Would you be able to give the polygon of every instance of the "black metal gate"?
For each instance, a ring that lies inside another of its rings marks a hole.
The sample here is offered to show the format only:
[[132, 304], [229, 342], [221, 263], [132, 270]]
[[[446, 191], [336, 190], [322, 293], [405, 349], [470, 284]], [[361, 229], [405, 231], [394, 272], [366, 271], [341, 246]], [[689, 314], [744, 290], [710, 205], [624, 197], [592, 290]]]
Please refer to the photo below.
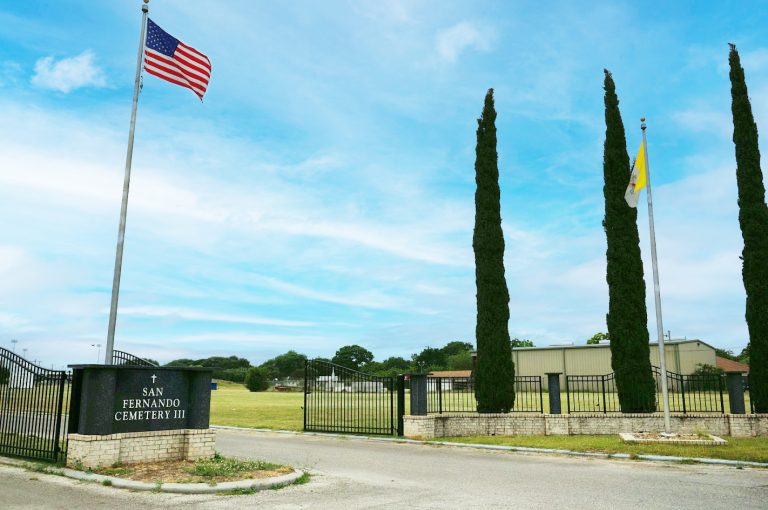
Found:
[[10, 351], [0, 347], [0, 453], [15, 456], [54, 461], [62, 460], [66, 455], [66, 425], [70, 392], [68, 374], [63, 371], [49, 370], [33, 364]]
[[112, 363], [113, 365], [134, 366], [150, 366], [148, 367], [158, 366], [152, 362], [136, 356], [130, 353], [123, 351], [117, 350], [113, 350]]
[[402, 417], [405, 411], [404, 384], [403, 377], [381, 377], [363, 373], [322, 360], [308, 360], [305, 365], [304, 394], [304, 431], [380, 435], [403, 435]]

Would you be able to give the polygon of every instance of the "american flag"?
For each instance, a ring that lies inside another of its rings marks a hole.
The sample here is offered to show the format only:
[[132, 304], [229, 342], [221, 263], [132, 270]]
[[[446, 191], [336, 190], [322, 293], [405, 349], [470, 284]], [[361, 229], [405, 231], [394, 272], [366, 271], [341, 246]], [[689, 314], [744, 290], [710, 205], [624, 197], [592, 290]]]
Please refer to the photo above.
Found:
[[146, 42], [144, 54], [144, 69], [149, 73], [167, 81], [190, 89], [202, 100], [205, 93], [210, 79], [211, 69], [210, 61], [207, 56], [181, 42], [164, 31], [150, 19], [148, 19]]

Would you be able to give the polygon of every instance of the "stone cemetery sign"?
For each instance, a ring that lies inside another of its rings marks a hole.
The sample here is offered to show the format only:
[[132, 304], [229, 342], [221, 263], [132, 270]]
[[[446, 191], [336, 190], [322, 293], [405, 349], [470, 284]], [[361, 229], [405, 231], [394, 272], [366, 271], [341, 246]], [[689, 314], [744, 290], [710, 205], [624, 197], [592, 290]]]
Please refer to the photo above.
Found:
[[105, 435], [129, 432], [142, 432], [187, 429], [207, 429], [209, 425], [211, 369], [199, 368], [133, 367], [113, 365], [73, 365], [73, 385], [69, 432], [84, 435]]

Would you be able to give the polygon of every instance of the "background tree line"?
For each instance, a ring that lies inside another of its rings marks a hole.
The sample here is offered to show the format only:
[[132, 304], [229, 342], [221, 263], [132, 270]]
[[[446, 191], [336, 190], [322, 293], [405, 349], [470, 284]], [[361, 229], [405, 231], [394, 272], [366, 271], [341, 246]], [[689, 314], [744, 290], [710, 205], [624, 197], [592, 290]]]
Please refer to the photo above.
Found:
[[[427, 347], [417, 353], [412, 354], [408, 359], [397, 356], [392, 356], [380, 361], [375, 360], [374, 354], [364, 347], [354, 344], [340, 347], [331, 358], [316, 358], [368, 374], [380, 376], [391, 376], [411, 372], [427, 372], [443, 370], [470, 370], [472, 366], [471, 352], [474, 347], [471, 343], [459, 341], [451, 341], [441, 348]], [[258, 365], [252, 365], [249, 360], [235, 356], [224, 357], [220, 356], [198, 359], [178, 359], [170, 362], [164, 366], [212, 367], [216, 369], [213, 374], [213, 378], [241, 383], [246, 382], [246, 378], [253, 368], [257, 369], [261, 376], [268, 381], [303, 378], [307, 356], [292, 349], [285, 353], [269, 359]], [[527, 342], [532, 346], [531, 341], [517, 341], [523, 343]]]
[[[372, 352], [357, 344], [341, 346], [331, 358], [313, 358], [331, 362], [351, 369], [378, 376], [393, 376], [404, 373], [430, 372], [448, 370], [471, 370], [473, 345], [468, 342], [452, 341], [439, 348], [427, 347], [407, 358], [394, 355], [378, 362]], [[213, 378], [244, 383], [250, 368], [258, 368], [268, 381], [292, 379], [302, 379], [307, 356], [290, 349], [285, 353], [269, 359], [258, 365], [252, 365], [249, 360], [233, 355], [228, 357], [216, 356], [199, 359], [179, 359], [168, 362], [166, 366], [215, 367]], [[716, 349], [717, 356], [749, 364], [748, 345], [738, 355], [730, 350]], [[534, 342], [529, 339], [512, 338], [510, 344], [512, 348], [535, 347]], [[601, 340], [608, 340], [608, 333], [599, 332], [586, 340], [586, 344], [597, 344]]]

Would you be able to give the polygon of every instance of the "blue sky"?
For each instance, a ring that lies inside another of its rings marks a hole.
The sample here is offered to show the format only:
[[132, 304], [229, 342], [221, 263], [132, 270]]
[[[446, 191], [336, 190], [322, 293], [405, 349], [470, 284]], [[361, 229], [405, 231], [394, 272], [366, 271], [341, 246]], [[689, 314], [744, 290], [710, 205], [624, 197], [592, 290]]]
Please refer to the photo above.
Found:
[[[747, 342], [744, 307], [727, 59], [729, 41], [740, 47], [758, 127], [768, 131], [768, 16], [762, 2], [588, 3], [573, 2], [345, 1], [311, 2], [152, 0], [149, 16], [168, 32], [210, 56], [214, 73], [203, 104], [191, 92], [145, 74], [138, 115], [116, 347], [158, 360], [236, 354], [257, 362], [289, 350], [330, 357], [341, 344], [360, 343], [381, 359], [456, 340], [474, 341], [475, 295], [472, 247], [475, 126], [487, 88], [495, 88], [511, 335], [543, 344], [583, 341], [606, 327], [605, 238], [602, 228], [603, 67], [613, 71], [632, 157], [640, 142], [639, 117], [647, 117], [665, 328], [675, 337], [697, 338], [738, 352]], [[140, 1], [90, 2], [0, 2], [0, 335], [0, 346], [12, 345], [47, 365], [96, 360], [96, 343], [105, 344], [125, 152], [140, 19]], [[650, 332], [655, 332], [646, 207], [640, 205], [639, 225], [646, 275]]]

